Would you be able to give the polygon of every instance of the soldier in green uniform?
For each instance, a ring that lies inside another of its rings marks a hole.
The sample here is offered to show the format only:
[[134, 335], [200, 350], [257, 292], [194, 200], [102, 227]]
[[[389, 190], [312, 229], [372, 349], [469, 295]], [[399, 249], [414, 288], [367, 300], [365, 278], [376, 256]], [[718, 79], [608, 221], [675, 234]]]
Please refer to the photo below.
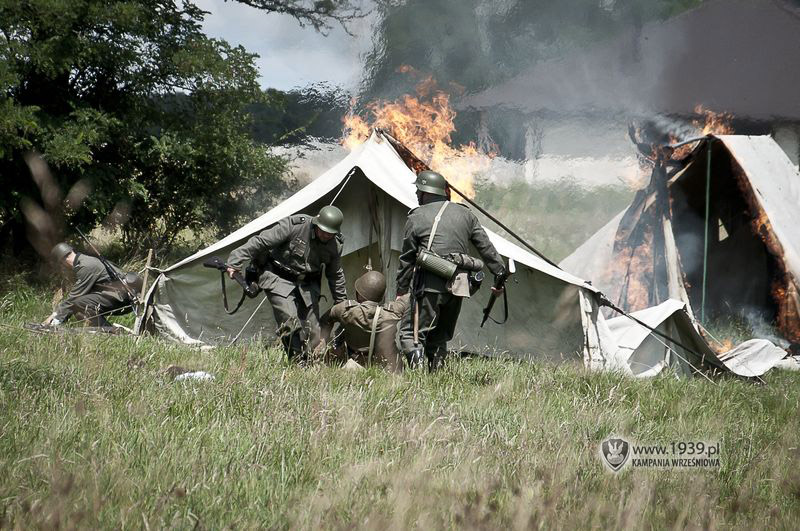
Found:
[[[428, 249], [440, 257], [446, 257], [452, 254], [468, 254], [470, 243], [476, 248], [491, 272], [496, 276], [506, 271], [504, 264], [475, 215], [464, 205], [449, 202], [449, 192], [446, 181], [442, 175], [432, 171], [421, 171], [416, 180], [417, 196], [420, 206], [410, 212], [405, 227], [403, 244], [397, 277], [397, 292], [399, 296], [412, 291], [414, 311], [407, 311], [400, 326], [400, 345], [413, 368], [423, 361], [415, 358], [418, 345], [423, 347], [429, 369], [434, 370], [438, 368], [446, 355], [446, 343], [453, 338], [463, 299], [469, 293], [448, 280], [416, 265], [420, 251]], [[417, 322], [419, 345], [414, 342], [415, 314]], [[431, 242], [428, 241], [437, 218], [436, 231]], [[503, 292], [492, 287], [496, 293]]]
[[[52, 256], [59, 263], [73, 270], [76, 280], [68, 295], [58, 305], [55, 310], [42, 324], [46, 326], [57, 326], [65, 322], [73, 315], [82, 320], [86, 320], [91, 326], [106, 327], [112, 326], [105, 317], [112, 313], [117, 315], [132, 312], [131, 300], [125, 288], [117, 281], [112, 279], [105, 265], [98, 258], [77, 252], [67, 243], [59, 243], [52, 250]], [[126, 275], [114, 265], [109, 263], [121, 279]]]
[[227, 262], [229, 266], [228, 271], [231, 278], [236, 271], [242, 271], [248, 262], [259, 271], [258, 284], [265, 292], [272, 306], [276, 322], [279, 327], [277, 332], [290, 358], [305, 359], [320, 341], [319, 314], [319, 300], [321, 293], [321, 279], [323, 268], [335, 304], [347, 299], [345, 278], [341, 263], [341, 255], [343, 239], [340, 230], [344, 214], [335, 206], [324, 206], [316, 217], [300, 214], [287, 217], [248, 240], [245, 244], [231, 252]]
[[376, 271], [369, 271], [355, 281], [356, 301], [348, 300], [335, 305], [321, 318], [323, 346], [329, 341], [334, 324], [338, 323], [342, 327], [344, 343], [340, 348], [334, 347], [334, 351], [343, 362], [348, 356], [365, 366], [374, 362], [394, 372], [400, 372], [403, 364], [396, 344], [397, 326], [409, 307], [409, 295], [405, 295], [385, 305], [381, 305], [385, 295], [386, 283], [384, 275]]

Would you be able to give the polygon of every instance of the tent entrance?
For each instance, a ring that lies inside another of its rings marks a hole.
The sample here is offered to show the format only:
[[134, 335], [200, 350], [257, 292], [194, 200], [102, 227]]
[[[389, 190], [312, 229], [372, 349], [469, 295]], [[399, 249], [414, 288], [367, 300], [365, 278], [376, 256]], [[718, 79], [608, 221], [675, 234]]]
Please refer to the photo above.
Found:
[[[688, 296], [698, 318], [703, 307], [706, 320], [725, 315], [739, 314], [749, 322], [773, 323], [778, 313], [771, 295], [771, 285], [776, 276], [777, 264], [760, 237], [754, 233], [752, 219], [758, 215], [752, 211], [744, 195], [744, 180], [736, 174], [742, 170], [720, 142], [711, 142], [711, 161], [707, 252], [705, 246], [707, 169], [709, 152], [708, 143], [704, 143], [685, 170], [670, 184], [673, 230], [683, 270]], [[705, 305], [703, 306], [703, 285], [705, 263]]]

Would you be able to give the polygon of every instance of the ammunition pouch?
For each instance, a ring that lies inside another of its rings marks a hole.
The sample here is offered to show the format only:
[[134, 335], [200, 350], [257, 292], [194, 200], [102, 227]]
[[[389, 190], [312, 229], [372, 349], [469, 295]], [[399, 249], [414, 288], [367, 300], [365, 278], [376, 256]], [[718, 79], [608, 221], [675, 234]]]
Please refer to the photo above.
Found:
[[424, 270], [434, 274], [446, 280], [450, 280], [455, 274], [458, 267], [456, 264], [426, 249], [422, 249], [417, 256], [416, 264]]
[[483, 271], [474, 271], [469, 273], [469, 284], [470, 296], [474, 295], [480, 288], [484, 279], [485, 279], [485, 275]]

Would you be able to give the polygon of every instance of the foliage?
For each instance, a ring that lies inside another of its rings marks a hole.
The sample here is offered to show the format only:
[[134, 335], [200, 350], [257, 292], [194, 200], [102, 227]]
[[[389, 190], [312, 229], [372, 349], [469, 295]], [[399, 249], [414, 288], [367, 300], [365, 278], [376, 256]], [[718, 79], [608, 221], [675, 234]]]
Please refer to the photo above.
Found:
[[[6, 353], [0, 361], [0, 474], [2, 527], [161, 528], [445, 528], [651, 528], [796, 528], [800, 522], [800, 482], [791, 464], [797, 462], [800, 432], [796, 408], [800, 395], [799, 373], [770, 371], [763, 386], [738, 379], [677, 379], [672, 375], [641, 381], [613, 374], [591, 374], [576, 366], [489, 360], [466, 360], [450, 363], [441, 373], [391, 375], [375, 370], [354, 373], [323, 365], [305, 368], [289, 365], [273, 350], [255, 344], [204, 352], [148, 338], [35, 335], [18, 330], [19, 323], [48, 313], [43, 295], [29, 287], [4, 281], [0, 289], [0, 348]], [[721, 469], [704, 471], [626, 469], [617, 476], [606, 471], [598, 459], [598, 443], [613, 433], [644, 443], [701, 440], [721, 443]], [[162, 369], [171, 364], [209, 371], [217, 378], [212, 382], [172, 383]]]
[[529, 183], [519, 180], [506, 184], [479, 181], [476, 187], [476, 200], [488, 211], [497, 217], [551, 260], [558, 262], [567, 256], [616, 215], [629, 205], [634, 193], [625, 186], [609, 186], [585, 187], [573, 179], [565, 178], [558, 181]]
[[342, 119], [348, 110], [350, 97], [342, 88], [321, 83], [311, 85], [299, 90], [293, 90], [283, 93], [273, 92], [280, 101], [280, 106], [268, 105], [262, 103], [250, 105], [247, 110], [253, 118], [251, 129], [253, 138], [261, 143], [288, 145], [303, 143], [312, 138], [339, 139], [342, 133]]
[[[122, 227], [128, 245], [163, 247], [171, 245], [180, 231], [216, 223], [223, 231], [240, 222], [241, 214], [264, 209], [284, 185], [285, 163], [249, 137], [248, 104], [281, 105], [276, 93], [263, 93], [258, 84], [253, 54], [203, 34], [200, 27], [205, 13], [192, 3], [167, 0], [0, 0], [0, 172], [6, 192], [0, 199], [0, 223], [4, 240], [24, 241], [19, 203], [24, 197], [38, 198], [41, 193], [33, 183], [22, 154], [31, 150], [42, 154], [63, 194], [81, 183], [77, 190], [92, 190], [80, 207], [66, 212], [67, 223], [87, 230], [113, 213], [130, 213], [129, 222]], [[317, 10], [320, 17], [329, 17], [339, 9], [326, 4]]]
[[302, 25], [310, 25], [316, 30], [324, 34], [332, 29], [331, 22], [337, 22], [348, 32], [347, 23], [348, 22], [366, 15], [359, 0], [235, 0], [240, 3], [271, 12], [283, 13], [292, 16]]

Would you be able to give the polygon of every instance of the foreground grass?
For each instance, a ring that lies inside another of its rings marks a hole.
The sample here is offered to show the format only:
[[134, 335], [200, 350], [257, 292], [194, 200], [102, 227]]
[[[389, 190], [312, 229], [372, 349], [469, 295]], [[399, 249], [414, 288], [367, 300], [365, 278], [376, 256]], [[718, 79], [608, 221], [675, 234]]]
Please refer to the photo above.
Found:
[[[275, 350], [254, 346], [200, 352], [153, 339], [77, 335], [35, 335], [19, 330], [19, 323], [46, 315], [46, 298], [25, 287], [0, 295], [0, 467], [0, 514], [3, 527], [245, 527], [514, 527], [796, 527], [800, 522], [800, 481], [794, 468], [800, 456], [797, 405], [800, 398], [800, 374], [772, 371], [765, 386], [728, 378], [712, 384], [702, 379], [680, 380], [669, 377], [638, 381], [610, 374], [589, 374], [579, 367], [473, 360], [452, 363], [439, 373], [394, 376], [373, 370], [354, 373], [320, 365], [304, 369], [286, 364]], [[612, 433], [651, 443], [692, 440], [721, 441], [722, 465], [718, 471], [627, 470], [616, 476], [606, 471], [598, 459], [597, 444]], [[162, 373], [170, 363], [206, 370], [217, 376], [213, 382], [174, 383]]]

